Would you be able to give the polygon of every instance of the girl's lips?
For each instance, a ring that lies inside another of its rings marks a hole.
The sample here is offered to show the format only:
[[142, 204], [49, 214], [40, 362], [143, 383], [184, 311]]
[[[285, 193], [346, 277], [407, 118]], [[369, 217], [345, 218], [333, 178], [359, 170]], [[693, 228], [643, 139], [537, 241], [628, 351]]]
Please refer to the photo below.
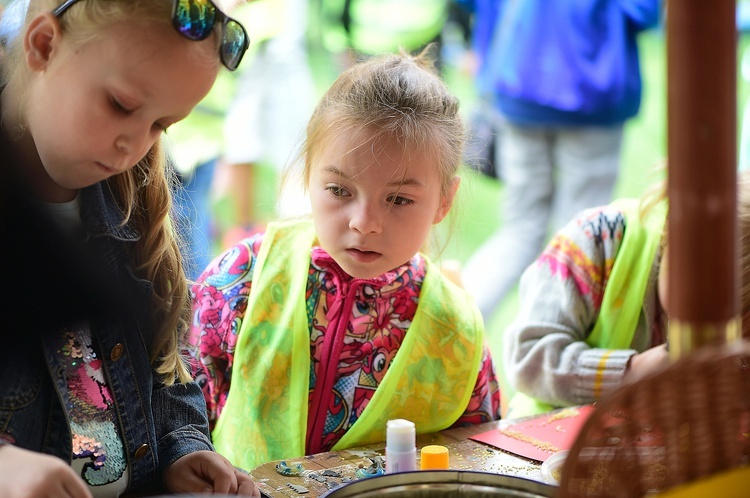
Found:
[[372, 251], [364, 251], [357, 249], [350, 248], [346, 250], [347, 254], [356, 261], [363, 263], [368, 263], [378, 259], [381, 255], [380, 253]]
[[115, 170], [99, 162], [96, 162], [97, 166], [102, 169], [106, 172], [110, 174], [115, 174], [116, 172]]

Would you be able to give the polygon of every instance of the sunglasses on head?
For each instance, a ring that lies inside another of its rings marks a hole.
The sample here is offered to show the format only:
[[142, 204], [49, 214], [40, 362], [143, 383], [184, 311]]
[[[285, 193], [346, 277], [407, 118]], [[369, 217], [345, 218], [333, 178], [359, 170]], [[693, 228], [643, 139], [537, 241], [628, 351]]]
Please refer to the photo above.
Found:
[[[189, 40], [198, 41], [205, 39], [210, 35], [216, 22], [222, 22], [220, 52], [220, 59], [226, 68], [232, 71], [237, 69], [249, 45], [249, 37], [244, 27], [236, 20], [226, 15], [210, 0], [174, 0], [172, 15], [172, 24], [179, 33]], [[52, 15], [59, 18], [73, 5], [80, 0], [67, 0], [52, 11]]]

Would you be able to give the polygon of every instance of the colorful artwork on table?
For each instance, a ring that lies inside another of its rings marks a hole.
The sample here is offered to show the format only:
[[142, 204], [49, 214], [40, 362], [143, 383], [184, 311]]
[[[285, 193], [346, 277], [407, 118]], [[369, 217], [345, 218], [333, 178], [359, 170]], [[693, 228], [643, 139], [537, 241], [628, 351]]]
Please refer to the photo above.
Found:
[[570, 449], [587, 418], [593, 410], [593, 405], [570, 407], [557, 410], [537, 416], [523, 419], [471, 437], [470, 439], [534, 460], [542, 462], [557, 452]]

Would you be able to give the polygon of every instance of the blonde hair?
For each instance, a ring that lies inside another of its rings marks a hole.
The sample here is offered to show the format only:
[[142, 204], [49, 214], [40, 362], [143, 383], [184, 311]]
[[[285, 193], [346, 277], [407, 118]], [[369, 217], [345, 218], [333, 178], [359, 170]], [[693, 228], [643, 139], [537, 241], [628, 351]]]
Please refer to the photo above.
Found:
[[[134, 167], [105, 181], [105, 188], [109, 188], [125, 217], [124, 223], [129, 223], [141, 234], [135, 249], [135, 270], [138, 276], [154, 283], [151, 295], [152, 319], [157, 329], [150, 347], [151, 363], [161, 382], [167, 385], [191, 380], [190, 371], [182, 356], [182, 345], [190, 315], [188, 283], [185, 276], [175, 228], [170, 215], [172, 208], [171, 190], [174, 174], [168, 174], [161, 144], [158, 140], [144, 158]], [[172, 0], [82, 0], [63, 14], [58, 20], [67, 40], [80, 43], [106, 35], [106, 28], [121, 21], [146, 23], [150, 26], [159, 25], [171, 30]], [[25, 88], [24, 81], [31, 76], [23, 62], [22, 44], [16, 41], [3, 61], [3, 83], [14, 80], [18, 88]], [[31, 20], [42, 13], [49, 12], [62, 2], [52, 0], [30, 0], [24, 31]], [[20, 94], [21, 110], [26, 95]], [[19, 116], [19, 123], [22, 127], [23, 118]]]
[[396, 137], [405, 149], [413, 147], [434, 157], [439, 174], [442, 194], [446, 194], [461, 163], [466, 132], [459, 111], [459, 102], [438, 75], [429, 54], [430, 46], [416, 55], [403, 53], [376, 56], [356, 63], [341, 74], [323, 96], [313, 113], [307, 127], [305, 140], [300, 151], [300, 157], [304, 157], [303, 184], [308, 186], [313, 161], [342, 130], [375, 132], [375, 137]]
[[[172, 2], [165, 0], [80, 0], [57, 19], [67, 40], [77, 43], [82, 43], [98, 36], [106, 36], [106, 27], [123, 22], [135, 22], [162, 25], [171, 29]], [[29, 75], [23, 60], [24, 56], [22, 46], [23, 36], [20, 35], [10, 42], [10, 48], [2, 60], [2, 83], [6, 85], [12, 78], [20, 78], [23, 82]], [[61, 4], [63, 0], [29, 0], [25, 23], [20, 33], [25, 32], [29, 22], [41, 14], [48, 13]]]
[[[665, 160], [656, 164], [652, 170], [652, 173], [661, 177], [660, 179], [647, 188], [640, 198], [639, 211], [639, 217], [642, 222], [654, 208], [661, 203], [666, 203], [668, 208], [667, 185], [667, 164]], [[665, 221], [662, 234], [661, 233], [660, 248], [658, 257], [663, 258], [668, 239], [668, 222]]]

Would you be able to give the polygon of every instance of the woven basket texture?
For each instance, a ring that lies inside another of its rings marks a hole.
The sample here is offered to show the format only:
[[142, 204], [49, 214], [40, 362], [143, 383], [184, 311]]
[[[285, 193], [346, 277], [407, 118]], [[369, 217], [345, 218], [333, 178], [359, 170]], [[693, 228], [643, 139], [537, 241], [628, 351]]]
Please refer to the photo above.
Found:
[[597, 403], [569, 453], [562, 470], [561, 483], [556, 496], [561, 498], [586, 497], [639, 497], [661, 491], [723, 471], [750, 463], [750, 343], [743, 341], [735, 344], [703, 348], [677, 361], [664, 370], [621, 387]]

